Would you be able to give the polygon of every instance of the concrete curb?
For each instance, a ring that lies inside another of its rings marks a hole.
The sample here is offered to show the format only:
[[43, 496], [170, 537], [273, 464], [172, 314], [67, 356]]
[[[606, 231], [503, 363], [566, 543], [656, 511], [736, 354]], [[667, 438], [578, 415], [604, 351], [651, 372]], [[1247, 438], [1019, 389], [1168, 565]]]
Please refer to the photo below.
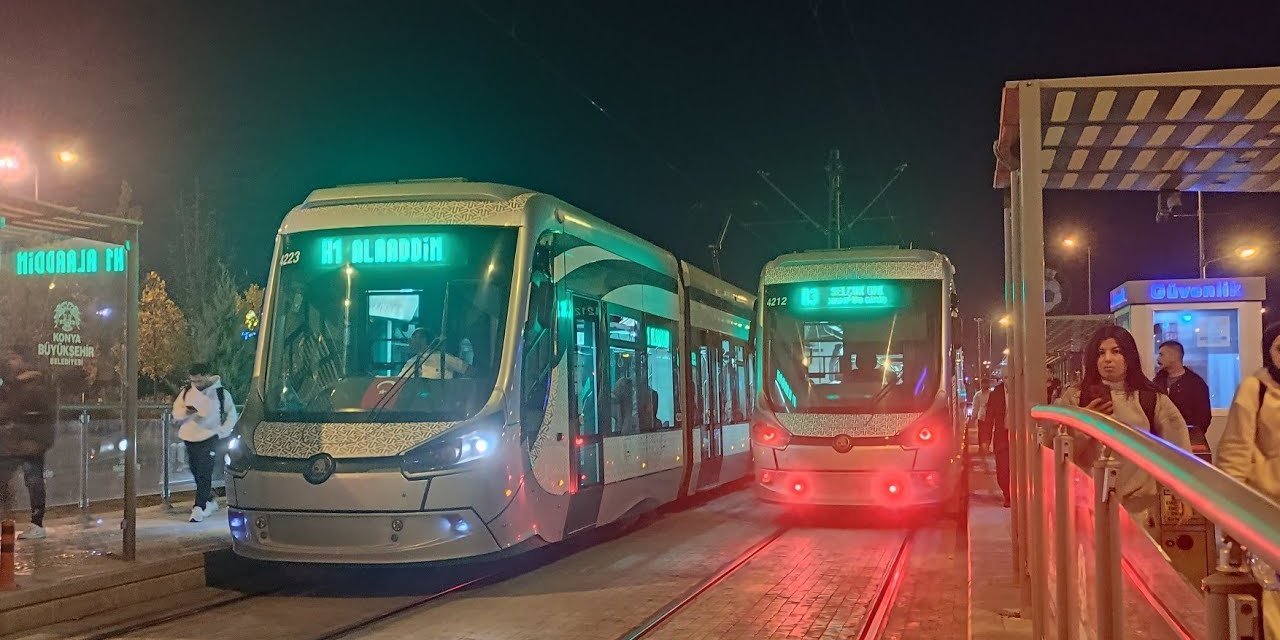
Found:
[[0, 636], [79, 619], [107, 611], [207, 586], [236, 586], [229, 583], [252, 577], [259, 565], [236, 558], [228, 546], [211, 551], [192, 553], [160, 561], [132, 565], [124, 564], [117, 570], [39, 588], [18, 590], [0, 596]]

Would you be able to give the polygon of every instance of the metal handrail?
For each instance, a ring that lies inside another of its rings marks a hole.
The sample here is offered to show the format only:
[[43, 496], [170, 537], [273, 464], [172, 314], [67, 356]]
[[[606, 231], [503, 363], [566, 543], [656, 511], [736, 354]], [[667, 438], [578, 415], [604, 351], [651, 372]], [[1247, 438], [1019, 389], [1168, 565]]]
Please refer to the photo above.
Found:
[[[1122, 557], [1119, 482], [1120, 460], [1127, 461], [1176, 494], [1182, 501], [1226, 532], [1225, 544], [1220, 547], [1218, 569], [1201, 581], [1205, 599], [1205, 629], [1210, 640], [1256, 638], [1260, 632], [1260, 584], [1249, 574], [1240, 545], [1274, 567], [1280, 564], [1280, 505], [1196, 457], [1151, 434], [1095, 412], [1075, 407], [1036, 405], [1029, 410], [1034, 421], [1026, 433], [1011, 430], [1013, 466], [1019, 477], [1014, 494], [1015, 512], [1030, 536], [1018, 543], [1028, 545], [1018, 562], [1018, 574], [1029, 576], [1034, 638], [1049, 638], [1047, 615], [1051, 602], [1056, 612], [1054, 637], [1069, 640], [1078, 632], [1075, 622], [1081, 603], [1076, 602], [1077, 578], [1073, 569], [1075, 541], [1071, 473], [1075, 435], [1083, 435], [1103, 446], [1092, 466], [1093, 486], [1094, 611], [1093, 628], [1096, 640], [1118, 640], [1125, 637], [1121, 571]], [[1051, 439], [1053, 483], [1053, 503], [1047, 504], [1039, 482], [1046, 465], [1039, 450]], [[1056, 590], [1050, 598], [1048, 568], [1054, 567]], [[1047, 529], [1046, 515], [1053, 519], [1052, 536]], [[1052, 435], [1045, 425], [1057, 423], [1057, 433]], [[1045, 558], [1051, 538], [1054, 558]]]
[[1194, 509], [1219, 526], [1241, 544], [1273, 566], [1280, 567], [1280, 505], [1260, 493], [1193, 455], [1151, 434], [1125, 425], [1108, 416], [1083, 409], [1060, 406], [1038, 405], [1031, 409], [1032, 418], [1059, 423], [1091, 437], [1169, 488]]

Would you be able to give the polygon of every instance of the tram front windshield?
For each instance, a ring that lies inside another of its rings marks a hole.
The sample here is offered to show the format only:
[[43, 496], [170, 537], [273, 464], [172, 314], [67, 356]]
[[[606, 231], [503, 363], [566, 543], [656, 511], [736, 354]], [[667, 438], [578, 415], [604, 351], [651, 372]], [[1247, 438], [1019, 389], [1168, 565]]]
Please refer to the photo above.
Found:
[[942, 309], [941, 282], [936, 280], [890, 280], [793, 283], [766, 286], [764, 294], [764, 386], [769, 404], [775, 412], [854, 414], [921, 412], [931, 405], [943, 377], [941, 345]]
[[517, 232], [515, 228], [470, 226], [417, 226], [325, 230], [284, 235], [278, 261], [267, 341], [264, 408], [268, 420], [341, 422], [454, 421], [474, 416], [492, 393], [500, 360], [513, 271]]

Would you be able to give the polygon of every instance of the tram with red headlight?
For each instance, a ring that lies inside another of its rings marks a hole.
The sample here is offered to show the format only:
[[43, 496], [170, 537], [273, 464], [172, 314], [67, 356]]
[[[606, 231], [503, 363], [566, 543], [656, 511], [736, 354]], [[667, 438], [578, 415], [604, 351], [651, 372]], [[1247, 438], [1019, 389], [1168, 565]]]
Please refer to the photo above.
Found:
[[962, 366], [954, 327], [958, 319], [953, 266], [944, 255], [930, 251], [887, 248], [814, 251], [784, 255], [768, 263], [762, 270], [755, 340], [759, 356], [757, 377], [760, 394], [751, 427], [757, 494], [765, 500], [784, 503], [865, 506], [943, 505], [958, 502], [965, 436]]
[[319, 189], [286, 215], [278, 233], [250, 396], [228, 456], [228, 514], [235, 554], [268, 561], [369, 564], [460, 561], [518, 553], [750, 475], [749, 424], [754, 395], [748, 339], [753, 298], [748, 293], [671, 256], [668, 252], [550, 195], [505, 185], [439, 179]]

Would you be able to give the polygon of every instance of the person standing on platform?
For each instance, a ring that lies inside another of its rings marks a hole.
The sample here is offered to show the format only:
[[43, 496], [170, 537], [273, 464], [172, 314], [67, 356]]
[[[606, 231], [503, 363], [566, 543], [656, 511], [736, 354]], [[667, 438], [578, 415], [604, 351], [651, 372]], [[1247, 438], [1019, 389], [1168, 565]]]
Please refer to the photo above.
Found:
[[1046, 386], [1046, 404], [1052, 404], [1062, 395], [1063, 387], [1063, 381], [1054, 375], [1052, 367], [1047, 367]]
[[[1273, 500], [1280, 500], [1280, 322], [1269, 326], [1264, 330], [1262, 346], [1264, 367], [1244, 379], [1237, 390], [1230, 408], [1225, 429], [1219, 443], [1215, 463], [1222, 471], [1262, 493]], [[1266, 638], [1280, 638], [1280, 595], [1273, 591], [1263, 590], [1263, 610]]]
[[[1107, 415], [1138, 430], [1149, 432], [1184, 450], [1190, 450], [1190, 441], [1186, 424], [1174, 403], [1143, 374], [1136, 342], [1131, 334], [1122, 327], [1108, 325], [1099, 328], [1091, 337], [1084, 351], [1084, 376], [1080, 385], [1067, 388], [1057, 404], [1084, 408]], [[1131, 462], [1121, 459], [1118, 485], [1122, 505], [1131, 513], [1144, 514], [1157, 505], [1158, 494], [1155, 480]], [[1077, 434], [1075, 449], [1079, 453], [1076, 458], [1088, 468], [1101, 453], [1101, 445], [1096, 441]]]
[[986, 404], [985, 416], [991, 427], [992, 447], [995, 461], [997, 482], [1003, 495], [1003, 506], [1007, 508], [1011, 505], [1010, 482], [1010, 450], [1009, 433], [1007, 423], [1007, 395], [1005, 383], [1002, 378], [991, 392]]
[[32, 366], [25, 348], [15, 346], [9, 348], [6, 357], [7, 374], [0, 388], [0, 512], [7, 516], [12, 508], [12, 497], [10, 493], [10, 478], [21, 467], [29, 498], [32, 528], [16, 536], [21, 539], [41, 539], [46, 537], [43, 521], [46, 505], [46, 493], [44, 473], [45, 454], [53, 445], [56, 433], [56, 399], [45, 375]]
[[1154, 380], [1157, 387], [1168, 396], [1179, 410], [1188, 426], [1191, 441], [1194, 446], [1202, 447], [1206, 453], [1209, 449], [1206, 436], [1212, 417], [1209, 388], [1204, 379], [1194, 371], [1184, 366], [1183, 362], [1185, 351], [1181, 343], [1172, 340], [1160, 344], [1158, 351], [1157, 364], [1159, 368]]
[[986, 417], [987, 406], [991, 392], [988, 388], [986, 381], [982, 380], [980, 384], [980, 388], [974, 397], [972, 407], [972, 417], [977, 430], [977, 435], [979, 447], [979, 455], [985, 455], [990, 448], [991, 434], [990, 424]]
[[195, 498], [189, 522], [199, 523], [219, 508], [212, 491], [212, 477], [215, 466], [219, 440], [230, 436], [238, 419], [237, 411], [231, 395], [222, 385], [220, 376], [213, 375], [211, 367], [204, 363], [194, 363], [189, 370], [189, 381], [180, 391], [173, 404], [173, 419], [179, 424], [178, 435], [185, 443], [188, 459], [196, 485]]

